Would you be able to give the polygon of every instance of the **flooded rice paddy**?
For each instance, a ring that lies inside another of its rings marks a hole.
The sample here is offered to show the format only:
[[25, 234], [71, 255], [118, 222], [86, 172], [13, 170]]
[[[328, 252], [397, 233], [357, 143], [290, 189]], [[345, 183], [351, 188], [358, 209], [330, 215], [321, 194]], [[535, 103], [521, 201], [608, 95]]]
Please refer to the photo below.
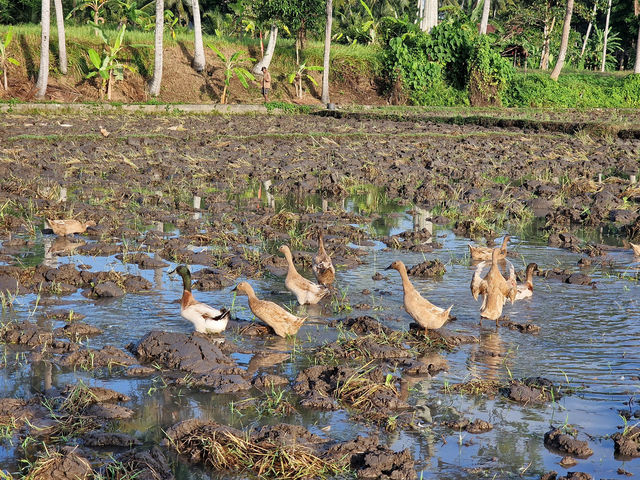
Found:
[[[158, 444], [170, 467], [144, 478], [252, 478], [257, 475], [241, 469], [216, 470], [184, 449], [178, 456], [167, 432], [182, 420], [201, 419], [245, 431], [282, 423], [302, 426], [331, 445], [377, 435], [380, 444], [395, 452], [408, 451], [394, 465], [366, 471], [352, 458], [350, 467], [324, 476], [340, 478], [539, 478], [547, 472], [583, 472], [595, 478], [618, 478], [625, 472], [640, 475], [640, 460], [615, 454], [613, 436], [640, 423], [640, 304], [639, 264], [630, 249], [622, 247], [620, 231], [586, 226], [572, 232], [580, 242], [598, 247], [600, 256], [589, 257], [566, 248], [549, 247], [548, 221], [492, 223], [496, 240], [510, 233], [509, 258], [519, 272], [534, 261], [546, 275], [534, 277], [533, 298], [506, 304], [503, 314], [517, 325], [535, 324], [540, 329], [529, 334], [479, 317], [480, 302], [473, 299], [468, 286], [476, 264], [469, 258], [468, 243], [484, 243], [464, 236], [459, 224], [443, 218], [444, 208], [419, 207], [403, 200], [392, 201], [380, 185], [354, 189], [345, 195], [274, 194], [270, 186], [284, 182], [275, 176], [273, 182], [249, 181], [193, 208], [191, 195], [176, 196], [177, 216], [142, 214], [108, 242], [117, 246], [111, 255], [91, 249], [106, 242], [99, 229], [75, 236], [69, 249], [43, 227], [44, 215], [33, 214], [28, 228], [16, 228], [2, 239], [0, 268], [42, 266], [63, 271], [67, 263], [84, 272], [116, 272], [118, 280], [139, 276], [145, 288], [113, 298], [96, 295], [95, 284], [63, 292], [65, 280], [47, 280], [46, 290], [3, 291], [3, 335], [0, 397], [39, 403], [60, 396], [67, 384], [109, 388], [127, 396], [118, 403], [131, 413], [112, 416], [96, 430], [128, 434], [141, 443], [133, 450], [150, 452]], [[205, 338], [232, 359], [234, 371], [207, 385], [196, 368], [171, 368], [166, 357], [145, 358], [139, 344], [152, 331], [192, 334], [194, 327], [180, 316], [181, 278], [167, 273], [186, 260], [198, 280], [203, 271], [221, 282], [213, 288], [193, 288], [195, 298], [217, 308], [230, 307], [234, 320], [222, 335]], [[340, 349], [361, 336], [339, 322], [368, 315], [393, 331], [408, 332], [412, 318], [403, 310], [401, 278], [395, 270], [384, 270], [396, 259], [409, 266], [436, 259], [446, 267], [443, 275], [410, 278], [417, 289], [434, 304], [446, 308], [453, 303], [452, 319], [440, 330], [445, 342], [407, 334], [396, 344], [390, 332], [373, 338], [381, 345], [388, 341], [400, 354], [379, 358], [365, 347], [342, 358]], [[46, 442], [58, 449], [72, 446], [94, 466], [122, 458], [127, 446], [94, 445], [86, 439], [92, 428], [64, 431], [51, 439], [17, 423], [9, 407], [0, 407], [0, 468], [17, 476], [33, 470]], [[317, 398], [303, 390], [301, 376], [313, 365], [352, 366], [360, 378], [380, 373], [379, 387], [403, 404], [398, 408], [362, 407], [335, 392], [334, 408], [317, 408]], [[314, 279], [308, 261], [315, 248], [313, 222], [333, 225], [326, 233], [329, 254], [336, 252], [336, 290], [318, 305], [299, 306], [284, 284], [284, 262], [276, 247], [289, 242], [302, 275]], [[37, 325], [38, 336], [72, 323], [74, 315], [102, 333], [78, 337], [79, 350], [94, 352], [113, 346], [131, 356], [132, 362], [100, 364], [98, 352], [76, 362], [67, 359], [76, 352], [67, 343], [7, 341], [6, 329], [25, 321]], [[275, 302], [308, 319], [294, 338], [283, 339], [269, 333], [256, 335], [246, 297], [234, 295], [233, 287], [243, 279], [252, 284], [258, 296]], [[553, 383], [546, 401], [516, 401], [509, 393], [516, 380], [541, 377]], [[567, 454], [545, 445], [545, 434], [554, 427], [589, 445], [592, 455]], [[393, 248], [404, 232], [418, 232], [417, 248]], [[132, 261], [140, 252], [165, 264], [149, 269]], [[285, 381], [233, 387], [266, 375]], [[471, 434], [464, 420], [488, 422], [492, 425]], [[588, 276], [569, 284], [556, 269]], [[82, 189], [69, 188], [70, 202], [82, 199]], [[64, 414], [49, 402], [51, 417], [58, 421]], [[223, 253], [231, 250], [243, 261], [235, 265]], [[229, 236], [228, 244], [210, 236], [211, 230]], [[93, 204], [109, 209], [92, 188]], [[565, 456], [575, 457], [576, 465], [559, 465]], [[103, 468], [99, 473], [107, 478], [122, 478]], [[223, 203], [229, 222], [215, 212]], [[29, 419], [35, 424], [42, 420], [35, 413]]]

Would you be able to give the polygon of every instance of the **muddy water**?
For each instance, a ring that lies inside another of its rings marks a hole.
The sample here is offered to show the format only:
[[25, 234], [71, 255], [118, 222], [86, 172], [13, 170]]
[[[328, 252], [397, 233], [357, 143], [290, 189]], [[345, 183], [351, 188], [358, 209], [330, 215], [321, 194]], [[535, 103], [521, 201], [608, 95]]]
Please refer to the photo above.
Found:
[[[381, 242], [358, 246], [370, 252], [356, 268], [338, 271], [337, 282], [347, 310], [337, 313], [337, 305], [298, 307], [284, 286], [284, 278], [268, 275], [252, 282], [258, 295], [291, 307], [295, 313], [310, 316], [294, 341], [274, 338], [256, 341], [227, 331], [226, 339], [250, 350], [258, 347], [276, 353], [290, 353], [290, 358], [274, 365], [270, 371], [293, 379], [309, 362], [314, 348], [337, 338], [337, 329], [326, 326], [331, 320], [368, 313], [394, 329], [407, 329], [410, 319], [402, 308], [402, 290], [397, 272], [383, 270], [396, 258], [410, 266], [436, 257], [446, 264], [447, 273], [440, 279], [413, 279], [414, 285], [435, 304], [446, 307], [453, 303], [456, 320], [445, 326], [446, 331], [479, 337], [478, 344], [464, 345], [445, 355], [449, 370], [432, 378], [409, 378], [410, 402], [418, 408], [420, 430], [386, 433], [383, 440], [396, 450], [411, 448], [421, 478], [538, 478], [545, 471], [566, 472], [558, 463], [562, 455], [547, 451], [541, 438], [551, 425], [571, 424], [580, 432], [579, 439], [588, 440], [595, 454], [570, 469], [586, 472], [597, 478], [615, 478], [617, 469], [640, 473], [640, 460], [622, 461], [613, 457], [613, 442], [607, 438], [623, 423], [617, 411], [630, 408], [626, 403], [640, 393], [640, 304], [640, 285], [634, 279], [638, 267], [630, 253], [620, 249], [611, 251], [612, 266], [586, 269], [596, 282], [596, 288], [536, 278], [534, 298], [507, 305], [504, 313], [519, 323], [531, 322], [541, 327], [540, 333], [533, 335], [496, 327], [492, 321], [479, 322], [479, 306], [470, 295], [469, 282], [473, 271], [468, 258], [467, 239], [457, 237], [447, 228], [425, 223], [426, 212], [407, 213], [406, 208], [382, 200], [377, 203], [357, 195], [336, 206], [351, 211], [379, 214], [370, 225], [361, 225], [381, 237], [417, 227], [429, 226], [441, 247], [428, 254], [386, 250]], [[201, 417], [242, 428], [283, 421], [305, 425], [311, 432], [336, 440], [350, 440], [359, 432], [378, 433], [378, 428], [354, 421], [347, 411], [327, 412], [303, 410], [284, 418], [261, 417], [233, 408], [247, 395], [218, 395], [185, 388], [166, 387], [159, 375], [143, 379], [122, 379], [105, 372], [69, 371], [46, 363], [31, 365], [21, 352], [5, 346], [5, 368], [0, 371], [0, 397], [27, 397], [44, 389], [50, 375], [52, 386], [63, 386], [81, 379], [88, 385], [109, 387], [131, 396], [128, 406], [136, 412], [134, 419], [120, 422], [118, 430], [131, 433], [151, 445], [163, 439], [163, 430], [182, 419]], [[94, 347], [109, 344], [122, 348], [154, 329], [190, 333], [193, 327], [179, 315], [180, 277], [167, 275], [168, 269], [144, 270], [111, 257], [90, 257], [75, 255], [45, 261], [91, 265], [94, 270], [113, 270], [141, 275], [154, 284], [151, 293], [95, 302], [78, 293], [61, 298], [61, 306], [43, 306], [35, 295], [18, 296], [13, 309], [2, 312], [2, 322], [30, 318], [43, 323], [43, 312], [65, 308], [86, 315], [85, 321], [102, 329], [105, 333], [88, 341]], [[477, 378], [502, 380], [540, 375], [578, 390], [547, 406], [522, 406], [501, 398], [474, 397], [442, 392], [448, 385]], [[534, 261], [543, 269], [562, 267], [577, 271], [578, 254], [544, 246], [544, 241], [533, 233], [511, 233], [516, 270]], [[251, 320], [245, 297], [234, 298], [230, 287], [219, 291], [195, 293], [196, 298], [211, 305], [232, 307], [235, 317]], [[490, 421], [495, 429], [483, 434], [458, 433], [438, 423], [460, 417]], [[39, 235], [36, 243], [15, 260], [34, 265], [45, 259], [46, 236]], [[178, 462], [175, 467], [178, 478], [225, 478]], [[0, 466], [11, 468], [15, 447], [5, 442], [0, 450]], [[254, 368], [251, 354], [233, 354], [242, 368]], [[268, 198], [267, 202], [290, 206], [290, 200]], [[383, 273], [383, 280], [371, 279], [376, 272]], [[355, 307], [360, 304], [369, 304], [367, 311]], [[314, 203], [322, 200], [310, 197], [305, 201]]]

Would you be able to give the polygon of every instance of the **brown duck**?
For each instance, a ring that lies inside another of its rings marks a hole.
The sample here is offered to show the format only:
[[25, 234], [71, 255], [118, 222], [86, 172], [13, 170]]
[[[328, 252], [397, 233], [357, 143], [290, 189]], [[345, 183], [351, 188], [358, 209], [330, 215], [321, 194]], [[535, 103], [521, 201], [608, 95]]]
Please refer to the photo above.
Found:
[[252, 287], [246, 282], [241, 282], [233, 289], [240, 294], [247, 295], [249, 306], [254, 315], [273, 329], [278, 336], [283, 337], [296, 334], [306, 319], [306, 318], [297, 317], [275, 303], [270, 301], [262, 300], [258, 299]]
[[318, 303], [321, 299], [329, 293], [329, 290], [324, 286], [313, 283], [298, 273], [295, 267], [290, 249], [287, 245], [282, 245], [278, 250], [284, 254], [287, 261], [288, 267], [285, 283], [286, 288], [292, 292], [296, 297], [300, 305], [309, 304], [313, 305]]
[[330, 257], [325, 250], [322, 233], [319, 233], [318, 240], [318, 254], [313, 258], [312, 269], [319, 284], [328, 287], [335, 281], [335, 270]]
[[531, 297], [533, 293], [533, 272], [539, 272], [537, 263], [529, 263], [526, 268], [525, 273], [525, 283], [517, 285], [517, 292], [514, 300], [518, 300], [526, 298]]
[[74, 219], [68, 219], [56, 220], [46, 219], [49, 226], [53, 231], [54, 234], [61, 236], [71, 235], [79, 233], [84, 233], [89, 226], [94, 226], [97, 224], [93, 221], [84, 222], [84, 223]]
[[[492, 256], [493, 248], [478, 246], [474, 246], [468, 245], [471, 257], [474, 260], [491, 260]], [[499, 250], [499, 259], [505, 259], [507, 252], [507, 244], [510, 240], [510, 236], [506, 235], [503, 239], [502, 245]]]
[[426, 329], [437, 329], [443, 326], [449, 317], [449, 313], [453, 305], [446, 310], [433, 304], [421, 296], [409, 280], [406, 268], [402, 261], [394, 261], [386, 270], [393, 269], [398, 271], [401, 277], [402, 281], [404, 296], [404, 307], [408, 314], [419, 324]]
[[481, 262], [477, 267], [471, 282], [471, 293], [476, 301], [479, 295], [483, 295], [483, 302], [481, 308], [481, 318], [484, 318], [497, 321], [502, 314], [503, 307], [507, 299], [514, 303], [517, 292], [515, 273], [513, 265], [507, 261], [509, 272], [509, 280], [505, 279], [499, 269], [498, 264], [500, 253], [500, 248], [493, 249], [491, 267], [484, 277], [481, 276], [481, 272], [486, 265], [486, 261]]

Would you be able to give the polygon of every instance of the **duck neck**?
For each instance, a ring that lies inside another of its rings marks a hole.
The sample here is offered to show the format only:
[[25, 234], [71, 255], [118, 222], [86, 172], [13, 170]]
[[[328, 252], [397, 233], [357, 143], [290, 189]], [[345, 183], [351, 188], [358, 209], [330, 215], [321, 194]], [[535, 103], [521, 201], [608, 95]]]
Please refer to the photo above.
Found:
[[508, 239], [508, 236], [505, 236], [502, 243], [500, 251], [502, 252], [506, 251]]
[[182, 278], [183, 282], [183, 288], [184, 292], [191, 292], [191, 275], [187, 272], [183, 272], [179, 274]]
[[321, 234], [318, 239], [319, 247], [319, 252], [321, 255], [325, 255], [326, 253], [324, 245], [323, 237]]
[[406, 268], [403, 264], [402, 264], [397, 267], [397, 270], [402, 278], [403, 289], [406, 291], [413, 289], [413, 286], [410, 281], [408, 275]]
[[529, 290], [533, 290], [533, 268], [527, 268], [526, 275], [526, 284]]
[[287, 250], [284, 250], [284, 255], [287, 261], [288, 265], [288, 270], [287, 275], [294, 275], [298, 272], [297, 271], [293, 262], [292, 254], [291, 253], [289, 249], [285, 249]]

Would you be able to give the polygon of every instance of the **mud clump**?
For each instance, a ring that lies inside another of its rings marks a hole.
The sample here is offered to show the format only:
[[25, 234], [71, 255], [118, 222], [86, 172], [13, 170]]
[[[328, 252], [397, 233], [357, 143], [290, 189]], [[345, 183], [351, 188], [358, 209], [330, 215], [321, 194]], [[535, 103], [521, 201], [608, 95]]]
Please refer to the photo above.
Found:
[[458, 421], [447, 421], [442, 424], [454, 430], [459, 431], [465, 431], [469, 433], [475, 434], [484, 433], [489, 431], [493, 429], [493, 425], [486, 421], [480, 419], [476, 419], [472, 421], [467, 419], [463, 419]]
[[66, 337], [75, 341], [102, 334], [102, 330], [98, 328], [82, 322], [72, 322], [74, 323], [67, 324], [62, 327], [56, 328], [53, 333], [57, 337]]
[[111, 345], [108, 345], [98, 350], [89, 348], [75, 349], [70, 353], [65, 354], [54, 360], [57, 364], [65, 366], [77, 366], [92, 370], [97, 368], [119, 366], [130, 366], [138, 363], [136, 359], [129, 354]]
[[249, 389], [252, 385], [243, 377], [244, 371], [237, 366], [234, 360], [223, 353], [218, 345], [211, 342], [206, 336], [195, 333], [188, 335], [179, 333], [152, 331], [139, 341], [138, 345], [129, 345], [129, 350], [133, 352], [141, 362], [156, 363], [172, 370], [177, 370], [192, 374], [188, 380], [177, 378], [176, 383], [209, 388], [218, 393], [227, 393]]
[[547, 448], [554, 450], [580, 458], [587, 458], [593, 454], [592, 449], [588, 446], [588, 442], [578, 440], [571, 435], [566, 434], [560, 429], [555, 428], [545, 433], [544, 438], [544, 443]]
[[541, 327], [532, 323], [526, 323], [524, 324], [511, 321], [508, 317], [504, 316], [499, 319], [499, 325], [503, 326], [511, 330], [518, 331], [521, 333], [539, 333]]
[[348, 459], [350, 468], [356, 472], [357, 478], [364, 479], [405, 480], [413, 480], [417, 477], [412, 456], [408, 448], [400, 452], [395, 452], [380, 444], [377, 436], [368, 437], [358, 436], [355, 440], [332, 446], [329, 450], [330, 456]]
[[29, 347], [33, 347], [50, 344], [53, 340], [53, 334], [41, 327], [26, 320], [19, 323], [9, 323], [0, 329], [0, 338], [4, 343], [21, 345]]
[[108, 446], [115, 447], [130, 448], [134, 446], [142, 445], [142, 442], [134, 437], [123, 433], [109, 432], [102, 432], [99, 431], [95, 432], [90, 432], [82, 436], [82, 440], [83, 444], [88, 447], [103, 447]]
[[394, 382], [390, 382], [380, 368], [376, 369], [363, 371], [343, 365], [332, 367], [317, 365], [308, 368], [299, 373], [295, 380], [293, 387], [294, 391], [302, 397], [300, 404], [306, 407], [329, 410], [338, 410], [339, 402], [345, 406], [369, 413], [374, 417], [382, 416], [390, 412], [408, 408], [408, 404], [400, 399], [399, 393]]
[[441, 277], [446, 273], [446, 269], [443, 263], [439, 259], [435, 259], [420, 263], [409, 268], [407, 273], [412, 276], [426, 278]]
[[624, 457], [631, 457], [635, 458], [640, 457], [640, 427], [634, 426], [629, 428], [624, 432], [618, 432], [611, 437], [614, 441], [614, 448], [615, 454]]
[[354, 318], [350, 317], [346, 319], [331, 322], [330, 326], [333, 327], [342, 326], [348, 328], [355, 333], [359, 335], [376, 334], [376, 335], [383, 334], [388, 335], [394, 330], [384, 325], [374, 318], [366, 315]]
[[29, 472], [28, 477], [35, 480], [83, 480], [93, 478], [93, 472], [90, 462], [84, 457], [73, 452], [74, 449], [64, 448], [57, 452], [50, 452], [50, 454], [42, 457], [37, 460]]
[[137, 480], [172, 480], [175, 478], [166, 457], [158, 447], [154, 446], [149, 450], [125, 452], [117, 457], [117, 462], [118, 478], [134, 478]]
[[546, 403], [554, 400], [558, 400], [562, 395], [559, 387], [554, 386], [553, 382], [541, 377], [530, 377], [520, 380], [513, 380], [504, 388], [502, 393], [510, 399], [522, 404], [537, 404]]

